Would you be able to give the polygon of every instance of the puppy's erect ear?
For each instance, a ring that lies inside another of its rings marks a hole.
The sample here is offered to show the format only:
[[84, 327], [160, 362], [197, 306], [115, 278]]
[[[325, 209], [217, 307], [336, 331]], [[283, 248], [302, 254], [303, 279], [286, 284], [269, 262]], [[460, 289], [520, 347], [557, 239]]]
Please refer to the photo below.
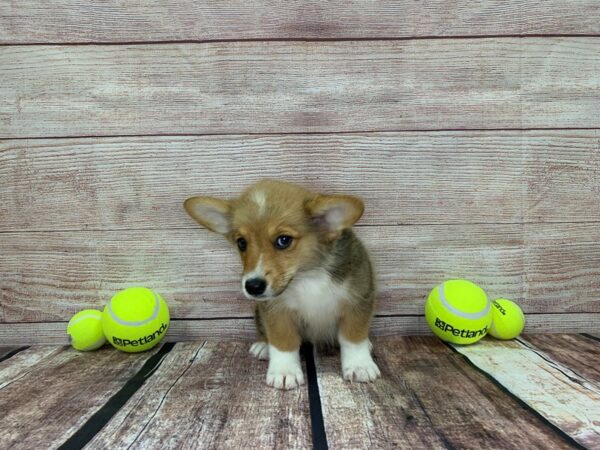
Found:
[[351, 227], [359, 220], [362, 215], [364, 208], [363, 201], [355, 197], [343, 195], [319, 195], [306, 203], [306, 211], [319, 227], [331, 235], [337, 235], [342, 231]]
[[231, 205], [229, 201], [208, 197], [199, 196], [188, 198], [184, 203], [184, 207], [188, 214], [199, 223], [210, 230], [222, 234], [228, 234], [231, 230]]

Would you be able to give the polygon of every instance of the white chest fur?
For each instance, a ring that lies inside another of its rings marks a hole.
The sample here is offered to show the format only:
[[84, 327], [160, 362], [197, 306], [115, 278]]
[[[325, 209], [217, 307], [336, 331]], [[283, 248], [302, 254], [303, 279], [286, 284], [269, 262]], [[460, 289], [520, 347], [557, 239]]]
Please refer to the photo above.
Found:
[[341, 302], [348, 300], [349, 293], [345, 284], [338, 284], [333, 281], [328, 273], [323, 270], [315, 270], [298, 275], [287, 288], [284, 294], [285, 305], [298, 313], [304, 333], [303, 337], [312, 341], [330, 341], [336, 338]]

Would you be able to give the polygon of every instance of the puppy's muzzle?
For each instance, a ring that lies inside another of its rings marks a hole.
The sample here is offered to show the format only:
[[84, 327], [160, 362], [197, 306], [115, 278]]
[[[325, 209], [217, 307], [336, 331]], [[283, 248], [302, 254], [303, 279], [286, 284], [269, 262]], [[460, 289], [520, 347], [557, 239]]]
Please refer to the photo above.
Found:
[[244, 288], [249, 295], [254, 297], [258, 297], [262, 295], [266, 291], [267, 284], [265, 280], [261, 278], [253, 278], [246, 280]]

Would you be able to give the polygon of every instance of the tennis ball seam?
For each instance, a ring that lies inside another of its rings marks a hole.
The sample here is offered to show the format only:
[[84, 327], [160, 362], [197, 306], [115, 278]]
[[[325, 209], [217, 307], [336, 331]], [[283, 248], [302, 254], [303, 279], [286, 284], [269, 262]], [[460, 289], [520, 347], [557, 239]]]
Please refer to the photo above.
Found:
[[490, 334], [494, 335], [499, 333], [498, 332], [496, 328], [494, 320], [492, 319], [490, 326]]
[[148, 318], [142, 321], [127, 321], [122, 319], [113, 311], [112, 306], [112, 298], [108, 305], [108, 311], [112, 319], [116, 322], [121, 325], [128, 326], [141, 326], [151, 322], [157, 318], [160, 311], [160, 304], [154, 291], [151, 291], [154, 298], [155, 303], [154, 308], [152, 315]]
[[484, 309], [476, 313], [467, 313], [456, 308], [447, 301], [444, 290], [445, 283], [443, 283], [438, 289], [439, 298], [444, 307], [452, 313], [460, 317], [465, 319], [476, 320], [484, 318], [490, 310], [490, 301], [486, 297], [486, 305]]
[[70, 327], [71, 327], [82, 321], [86, 319], [92, 319], [100, 321], [101, 320], [101, 316], [99, 317], [98, 315], [94, 314], [86, 314], [88, 315], [84, 315], [78, 318], [74, 321], [70, 321], [68, 325]]
[[101, 347], [107, 341], [104, 335], [100, 338], [94, 343], [80, 350], [81, 351], [85, 351], [94, 350]]

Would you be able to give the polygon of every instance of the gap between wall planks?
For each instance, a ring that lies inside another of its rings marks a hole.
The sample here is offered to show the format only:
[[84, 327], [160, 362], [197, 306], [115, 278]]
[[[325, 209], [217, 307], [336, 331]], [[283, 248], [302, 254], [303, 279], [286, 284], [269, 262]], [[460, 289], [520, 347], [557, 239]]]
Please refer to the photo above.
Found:
[[438, 39], [399, 41], [272, 42], [225, 42], [201, 44], [54, 46], [0, 46], [0, 63], [4, 77], [0, 90], [0, 138], [25, 137], [136, 135], [140, 134], [380, 131], [417, 129], [580, 128], [600, 127], [600, 40], [592, 37], [533, 37], [529, 38]]
[[358, 225], [554, 222], [600, 222], [597, 198], [600, 193], [600, 130], [562, 131], [477, 131], [294, 135], [258, 135], [10, 140], [0, 141], [0, 231], [56, 231], [92, 229], [196, 228], [195, 224], [182, 209], [183, 200], [194, 194], [233, 197], [259, 178], [272, 177], [298, 182], [314, 190], [358, 195], [365, 201], [366, 211]]
[[[178, 319], [173, 320], [164, 341], [173, 342], [208, 340], [232, 340], [243, 339], [249, 341], [255, 338], [255, 329], [254, 320], [250, 318], [225, 318], [200, 320]], [[6, 345], [27, 345], [44, 344], [67, 345], [66, 322], [48, 322], [44, 323], [0, 323], [0, 340]], [[527, 319], [526, 333], [572, 333], [576, 332], [589, 333], [597, 332], [600, 319], [600, 313], [564, 313], [560, 314], [528, 314]], [[428, 335], [432, 334], [423, 316], [389, 316], [385, 317], [375, 317], [371, 330], [371, 336]]]
[[[131, 285], [148, 285], [162, 294], [169, 303], [173, 318], [241, 317], [250, 315], [252, 304], [240, 294], [240, 263], [237, 254], [224, 239], [204, 229], [97, 232], [0, 233], [0, 278], [2, 282], [0, 316], [2, 322], [26, 322], [66, 320], [79, 309], [101, 307], [118, 290]], [[600, 312], [600, 253], [596, 250], [600, 237], [600, 226], [593, 224], [470, 225], [390, 227], [363, 227], [356, 230], [370, 252], [377, 270], [379, 314], [423, 314], [424, 299], [435, 284], [451, 278], [468, 278], [482, 285], [491, 298], [508, 297], [519, 302], [526, 313]]]
[[234, 0], [214, 2], [200, 2], [192, 0], [169, 2], [154, 0], [144, 2], [108, 0], [99, 5], [86, 4], [75, 0], [55, 0], [50, 7], [45, 7], [35, 0], [22, 0], [17, 3], [0, 2], [0, 43], [37, 43], [114, 42], [177, 40], [311, 39], [432, 37], [522, 34], [600, 34], [600, 8], [595, 0], [571, 2], [556, 0], [537, 2], [514, 0], [489, 2], [457, 1], [416, 2], [412, 0], [388, 1], [288, 1], [284, 3], [266, 0]]

